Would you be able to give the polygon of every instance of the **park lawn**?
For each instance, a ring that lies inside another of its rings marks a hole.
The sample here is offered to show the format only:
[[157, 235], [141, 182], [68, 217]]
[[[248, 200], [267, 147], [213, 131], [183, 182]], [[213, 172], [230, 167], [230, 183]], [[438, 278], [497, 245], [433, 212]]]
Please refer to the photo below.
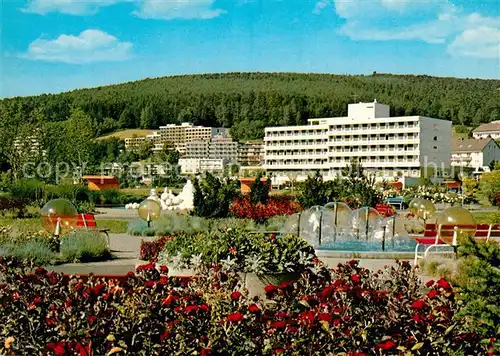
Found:
[[[37, 231], [44, 230], [44, 227], [40, 218], [17, 219], [7, 218], [0, 218], [0, 227], [10, 225], [14, 228], [24, 231]], [[128, 222], [123, 220], [99, 219], [95, 221], [97, 221], [97, 227], [110, 229], [110, 233], [127, 233]]]
[[108, 139], [114, 137], [120, 139], [122, 139], [130, 137], [144, 137], [153, 133], [154, 131], [155, 130], [141, 129], [128, 129], [126, 130], [122, 130], [97, 138], [97, 140], [103, 140]]
[[497, 212], [474, 212], [472, 213], [476, 223], [489, 224], [500, 224], [500, 211], [495, 211]]

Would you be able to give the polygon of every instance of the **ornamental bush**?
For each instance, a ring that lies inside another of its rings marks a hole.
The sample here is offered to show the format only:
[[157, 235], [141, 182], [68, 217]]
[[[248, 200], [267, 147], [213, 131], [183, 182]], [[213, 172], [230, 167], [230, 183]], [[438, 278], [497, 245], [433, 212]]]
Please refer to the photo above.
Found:
[[300, 204], [294, 200], [294, 198], [290, 196], [271, 196], [267, 198], [267, 202], [265, 204], [260, 202], [254, 203], [249, 195], [235, 198], [230, 208], [230, 213], [239, 218], [251, 219], [259, 224], [265, 222], [271, 217], [283, 215], [291, 215], [300, 211], [301, 209]]
[[340, 265], [331, 271], [321, 268], [304, 272], [299, 280], [265, 287], [267, 301], [257, 298], [250, 299], [237, 274], [226, 270], [219, 265], [206, 269], [199, 279], [188, 281], [166, 277], [168, 270], [164, 265], [157, 270], [152, 264], [137, 267], [137, 274], [130, 273], [122, 278], [110, 278], [65, 276], [38, 268], [31, 274], [18, 261], [0, 259], [0, 272], [5, 283], [0, 284], [0, 322], [2, 326], [0, 353], [5, 355], [28, 354], [63, 355], [110, 355], [114, 354], [181, 355], [305, 355], [456, 354], [473, 355], [495, 353], [494, 339], [483, 339], [481, 334], [470, 331], [467, 320], [457, 317], [458, 305], [453, 287], [444, 279], [426, 284], [429, 290], [424, 292], [409, 263], [401, 263], [397, 266], [375, 273], [359, 267], [356, 261]]

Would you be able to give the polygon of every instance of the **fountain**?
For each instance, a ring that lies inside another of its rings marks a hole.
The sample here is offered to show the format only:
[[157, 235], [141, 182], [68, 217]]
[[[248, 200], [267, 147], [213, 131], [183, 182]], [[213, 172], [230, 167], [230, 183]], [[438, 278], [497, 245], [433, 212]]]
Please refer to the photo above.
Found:
[[416, 245], [409, 237], [405, 228], [406, 219], [400, 216], [382, 217], [376, 209], [365, 207], [352, 211], [347, 204], [340, 202], [333, 202], [322, 206], [314, 206], [298, 215], [291, 215], [284, 225], [285, 233], [297, 233], [317, 249], [344, 251], [413, 251]]

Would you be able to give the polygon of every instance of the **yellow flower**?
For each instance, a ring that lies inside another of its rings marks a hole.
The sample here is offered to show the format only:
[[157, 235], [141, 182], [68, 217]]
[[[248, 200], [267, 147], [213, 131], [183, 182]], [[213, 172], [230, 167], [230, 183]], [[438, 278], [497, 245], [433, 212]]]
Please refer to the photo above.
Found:
[[107, 356], [117, 353], [121, 351], [123, 351], [123, 349], [119, 347], [114, 347], [108, 352]]
[[6, 338], [5, 341], [4, 345], [6, 349], [10, 349], [11, 345], [15, 340], [15, 338], [11, 336], [11, 337]]

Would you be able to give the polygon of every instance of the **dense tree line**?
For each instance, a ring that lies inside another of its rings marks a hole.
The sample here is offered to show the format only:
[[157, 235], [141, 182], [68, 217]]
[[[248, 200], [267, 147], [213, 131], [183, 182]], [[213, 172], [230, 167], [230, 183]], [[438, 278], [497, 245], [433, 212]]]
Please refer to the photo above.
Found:
[[452, 120], [454, 124], [474, 126], [500, 118], [500, 80], [441, 78], [426, 76], [375, 74], [367, 76], [279, 73], [229, 73], [164, 77], [90, 89], [85, 89], [59, 94], [12, 98], [1, 100], [2, 120], [9, 120], [16, 115], [27, 123], [35, 113], [41, 121], [58, 123], [69, 119], [72, 109], [79, 108], [91, 118], [96, 136], [124, 128], [156, 128], [161, 125], [186, 121], [201, 125], [231, 127], [233, 136], [237, 139], [262, 138], [264, 126], [304, 124], [309, 117], [346, 116], [348, 103], [376, 100], [391, 105], [391, 115], [420, 115]]

